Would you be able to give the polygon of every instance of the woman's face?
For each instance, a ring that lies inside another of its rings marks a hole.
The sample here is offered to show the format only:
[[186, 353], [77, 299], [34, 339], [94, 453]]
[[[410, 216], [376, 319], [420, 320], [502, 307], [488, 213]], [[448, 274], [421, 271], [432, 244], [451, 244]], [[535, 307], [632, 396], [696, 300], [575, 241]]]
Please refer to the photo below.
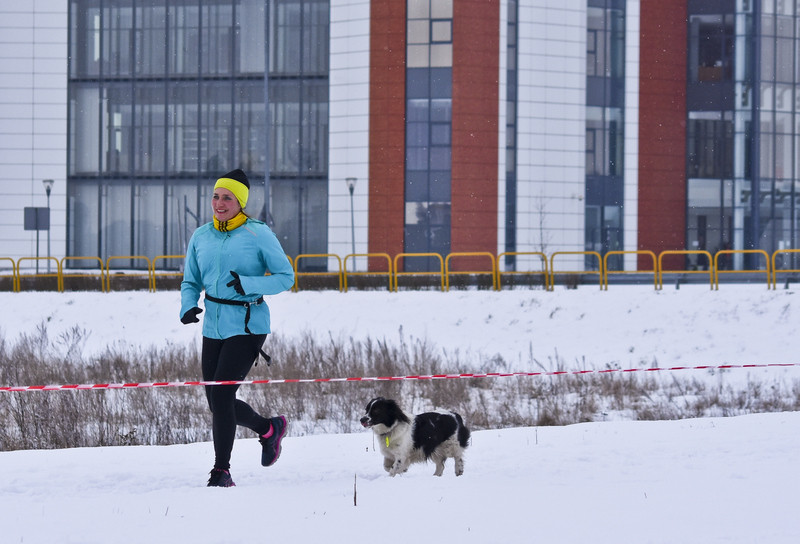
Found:
[[220, 187], [214, 190], [212, 198], [212, 210], [217, 220], [221, 222], [230, 220], [234, 217], [242, 210], [236, 197], [230, 190]]

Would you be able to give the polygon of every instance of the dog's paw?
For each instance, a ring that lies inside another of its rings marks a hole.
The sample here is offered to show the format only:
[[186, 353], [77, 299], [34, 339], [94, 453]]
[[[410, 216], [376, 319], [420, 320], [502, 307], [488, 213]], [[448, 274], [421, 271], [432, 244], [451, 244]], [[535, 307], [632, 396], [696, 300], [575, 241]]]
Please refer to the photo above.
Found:
[[408, 466], [405, 466], [402, 462], [398, 460], [392, 466], [389, 470], [389, 474], [394, 477], [398, 474], [404, 473], [408, 470]]

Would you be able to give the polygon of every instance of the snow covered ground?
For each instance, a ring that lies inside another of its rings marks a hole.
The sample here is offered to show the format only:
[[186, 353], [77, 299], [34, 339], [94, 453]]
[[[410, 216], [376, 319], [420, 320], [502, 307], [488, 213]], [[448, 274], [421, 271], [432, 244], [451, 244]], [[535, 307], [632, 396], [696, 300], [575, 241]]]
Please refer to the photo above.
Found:
[[[428, 543], [451, 537], [467, 543], [563, 542], [576, 543], [794, 543], [800, 541], [797, 455], [800, 450], [800, 412], [662, 422], [604, 422], [568, 426], [476, 431], [468, 450], [464, 477], [455, 478], [450, 464], [442, 478], [432, 477], [433, 466], [414, 465], [407, 474], [392, 479], [384, 473], [372, 434], [288, 436], [282, 457], [274, 467], [261, 468], [256, 439], [237, 440], [232, 460], [235, 489], [209, 489], [204, 486], [213, 455], [210, 443], [160, 447], [122, 447], [0, 453], [0, 509], [3, 521], [0, 542], [57, 544], [165, 542], [241, 543], [282, 542], [368, 542], [402, 538]], [[577, 290], [480, 292], [299, 292], [270, 297], [274, 333], [381, 339], [424, 338], [443, 349], [473, 358], [477, 369], [488, 357], [503, 356], [512, 370], [526, 371], [553, 363], [556, 353], [567, 370], [588, 368], [797, 362], [797, 295], [795, 289], [770, 291], [763, 284], [746, 286], [684, 286], [656, 291], [650, 286], [611, 286], [607, 293], [586, 285]], [[77, 326], [88, 333], [85, 353], [119, 342], [142, 346], [198, 342], [199, 327], [179, 324], [177, 292], [120, 292], [116, 293], [0, 293], [0, 333], [7, 343], [45, 324], [51, 340]], [[729, 371], [743, 379], [797, 379], [797, 367]]]
[[165, 447], [126, 447], [1, 453], [0, 510], [3, 514], [3, 543], [156, 543], [373, 542], [405, 540], [412, 542], [511, 543], [797, 543], [800, 539], [797, 454], [800, 449], [800, 413], [782, 413], [729, 418], [662, 422], [619, 422], [475, 432], [468, 453], [464, 476], [454, 477], [451, 464], [441, 478], [432, 477], [433, 466], [413, 465], [407, 474], [392, 478], [384, 472], [370, 433], [285, 439], [283, 454], [274, 467], [260, 468], [257, 440], [239, 440], [234, 451], [232, 472], [238, 487], [227, 489], [202, 488], [213, 450], [208, 443]]
[[[473, 357], [477, 364], [497, 354], [521, 371], [558, 355], [568, 367], [653, 366], [734, 363], [786, 363], [800, 346], [796, 333], [800, 290], [780, 288], [774, 292], [761, 283], [750, 285], [723, 285], [715, 292], [706, 285], [684, 285], [657, 291], [651, 286], [611, 286], [607, 292], [588, 285], [576, 290], [458, 291], [357, 292], [303, 291], [268, 297], [274, 333], [293, 337], [309, 332], [322, 338], [371, 338], [398, 342], [400, 337], [426, 339], [440, 348]], [[76, 327], [88, 333], [85, 352], [97, 351], [114, 342], [139, 346], [199, 342], [200, 325], [183, 326], [178, 318], [180, 302], [178, 291], [157, 292], [65, 293], [0, 293], [0, 334], [10, 341], [44, 323], [51, 340]]]

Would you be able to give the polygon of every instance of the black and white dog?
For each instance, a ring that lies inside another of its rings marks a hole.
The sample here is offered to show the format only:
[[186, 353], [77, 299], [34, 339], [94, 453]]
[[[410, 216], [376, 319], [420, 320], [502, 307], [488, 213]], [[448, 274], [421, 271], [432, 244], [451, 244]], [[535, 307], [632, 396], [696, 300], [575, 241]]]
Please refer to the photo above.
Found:
[[463, 454], [468, 444], [470, 432], [464, 424], [460, 415], [454, 412], [429, 412], [416, 415], [412, 420], [405, 414], [394, 400], [379, 397], [371, 400], [366, 407], [366, 415], [359, 420], [364, 428], [371, 428], [379, 438], [380, 448], [384, 458], [384, 469], [392, 476], [406, 472], [410, 464], [432, 460], [436, 463], [435, 476], [442, 476], [446, 459], [452, 457], [455, 461], [455, 476], [463, 475], [464, 468]]

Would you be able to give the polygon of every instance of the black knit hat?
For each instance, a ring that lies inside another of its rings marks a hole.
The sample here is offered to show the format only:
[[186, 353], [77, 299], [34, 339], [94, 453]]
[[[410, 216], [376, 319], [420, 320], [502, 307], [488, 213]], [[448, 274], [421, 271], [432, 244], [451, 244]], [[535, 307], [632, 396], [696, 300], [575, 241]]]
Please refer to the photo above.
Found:
[[242, 169], [236, 169], [220, 177], [225, 178], [232, 179], [241, 183], [249, 189], [250, 188], [249, 181], [246, 175]]
[[249, 194], [249, 182], [245, 173], [240, 169], [235, 169], [218, 179], [214, 187], [215, 190], [220, 187], [230, 190], [236, 197], [242, 209], [246, 206]]

